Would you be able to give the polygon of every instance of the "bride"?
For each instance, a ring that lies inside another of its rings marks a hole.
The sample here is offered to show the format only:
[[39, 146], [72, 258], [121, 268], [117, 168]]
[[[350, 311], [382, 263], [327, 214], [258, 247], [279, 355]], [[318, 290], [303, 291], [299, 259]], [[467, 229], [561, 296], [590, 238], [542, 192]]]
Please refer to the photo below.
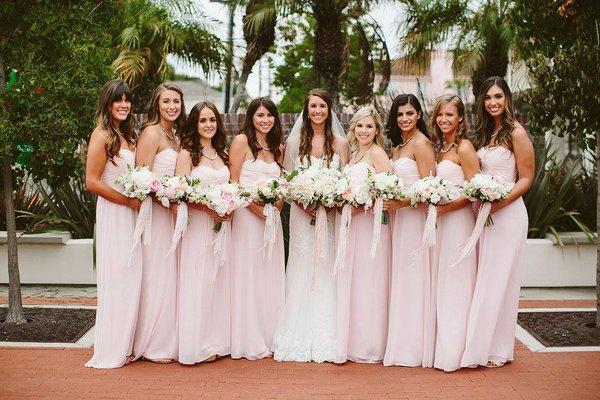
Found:
[[[334, 361], [336, 349], [335, 333], [336, 317], [336, 288], [333, 274], [334, 256], [334, 232], [335, 210], [327, 210], [327, 251], [324, 258], [316, 258], [316, 276], [313, 276], [313, 255], [315, 251], [315, 226], [310, 225], [316, 210], [304, 209], [301, 205], [291, 204], [290, 223], [289, 255], [286, 272], [286, 301], [284, 310], [275, 335], [274, 358], [278, 361], [313, 361], [317, 362]], [[326, 91], [319, 89], [312, 89], [305, 100], [302, 112], [294, 125], [286, 143], [284, 166], [287, 171], [291, 171], [301, 166], [313, 165], [340, 168], [347, 163], [349, 152], [343, 129], [331, 108], [332, 100]]]

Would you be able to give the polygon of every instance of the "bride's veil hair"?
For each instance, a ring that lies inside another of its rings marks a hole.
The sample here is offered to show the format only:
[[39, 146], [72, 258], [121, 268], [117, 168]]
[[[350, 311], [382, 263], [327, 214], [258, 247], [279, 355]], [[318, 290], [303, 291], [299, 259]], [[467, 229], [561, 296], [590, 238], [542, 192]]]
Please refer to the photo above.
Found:
[[306, 158], [310, 165], [311, 142], [314, 132], [308, 115], [309, 100], [311, 96], [316, 96], [324, 100], [328, 107], [328, 115], [325, 124], [325, 160], [327, 164], [332, 160], [335, 152], [333, 146], [335, 136], [345, 139], [344, 128], [335, 114], [332, 109], [332, 100], [328, 93], [322, 89], [312, 89], [305, 98], [302, 111], [297, 118], [287, 139], [285, 147], [284, 164], [285, 170], [290, 171], [295, 169], [295, 160], [299, 157], [302, 159]]

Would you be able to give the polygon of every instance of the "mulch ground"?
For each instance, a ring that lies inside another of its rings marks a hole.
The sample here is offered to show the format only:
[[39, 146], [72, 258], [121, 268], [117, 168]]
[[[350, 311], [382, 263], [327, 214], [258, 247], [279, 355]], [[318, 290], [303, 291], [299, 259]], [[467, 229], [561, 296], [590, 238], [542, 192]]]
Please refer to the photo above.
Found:
[[571, 346], [600, 346], [600, 328], [596, 328], [595, 324], [596, 318], [596, 312], [524, 312], [519, 314], [518, 319], [519, 325], [525, 329], [537, 339], [546, 347]]
[[4, 307], [0, 307], [0, 341], [11, 342], [35, 342], [58, 343], [74, 343], [94, 325], [95, 317], [95, 309], [89, 309], [45, 308], [38, 307], [32, 308], [27, 307], [24, 310], [28, 323], [17, 325], [12, 324], [6, 325], [4, 323], [8, 308]]

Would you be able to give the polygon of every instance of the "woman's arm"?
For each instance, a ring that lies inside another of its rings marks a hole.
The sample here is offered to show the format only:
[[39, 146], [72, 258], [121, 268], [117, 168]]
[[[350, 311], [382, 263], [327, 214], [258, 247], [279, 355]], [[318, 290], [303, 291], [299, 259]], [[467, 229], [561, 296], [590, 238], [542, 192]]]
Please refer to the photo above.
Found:
[[[245, 134], [238, 134], [233, 140], [230, 149], [229, 157], [230, 163], [230, 176], [232, 181], [240, 183], [239, 182], [242, 167], [249, 149], [247, 138]], [[267, 219], [263, 214], [263, 206], [252, 201], [247, 208], [256, 215], [263, 219]]]
[[373, 146], [370, 153], [370, 157], [372, 162], [376, 173], [393, 172], [393, 168], [391, 162], [386, 153], [384, 149], [378, 146]]
[[159, 149], [160, 141], [160, 132], [152, 126], [151, 126], [144, 129], [141, 133], [136, 146], [136, 166], [141, 166], [145, 165], [152, 169], [155, 157]]
[[424, 178], [435, 174], [435, 153], [432, 145], [430, 141], [423, 137], [418, 139], [415, 143], [413, 148], [413, 152], [414, 156], [417, 166], [419, 172], [420, 178]]
[[88, 148], [86, 163], [86, 174], [85, 178], [86, 187], [89, 191], [98, 195], [109, 201], [135, 209], [139, 209], [141, 202], [136, 199], [129, 198], [102, 182], [101, 177], [105, 166], [108, 160], [105, 150], [106, 140], [106, 134], [100, 128], [96, 128], [93, 132], [91, 136]]
[[344, 138], [336, 137], [336, 139], [334, 143], [335, 147], [334, 149], [335, 153], [337, 153], [341, 160], [342, 164], [342, 166], [345, 166], [349, 161], [349, 148], [347, 140]]
[[498, 211], [524, 195], [529, 189], [533, 182], [535, 167], [535, 162], [533, 146], [531, 140], [523, 127], [519, 125], [513, 130], [512, 135], [513, 153], [515, 157], [518, 175], [518, 179], [508, 197], [504, 200], [493, 202], [491, 208], [491, 213]]

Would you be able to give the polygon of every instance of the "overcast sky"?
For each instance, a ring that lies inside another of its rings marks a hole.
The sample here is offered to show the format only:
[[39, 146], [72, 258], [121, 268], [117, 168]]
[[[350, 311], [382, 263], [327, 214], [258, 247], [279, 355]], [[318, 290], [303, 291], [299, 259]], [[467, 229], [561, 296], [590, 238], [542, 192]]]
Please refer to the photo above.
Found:
[[[387, 3], [378, 7], [370, 14], [382, 27], [392, 57], [397, 56], [398, 41], [396, 37], [397, 27], [401, 19], [401, 7], [396, 4]], [[227, 37], [228, 10], [225, 5], [207, 0], [195, 0], [208, 17], [215, 19], [220, 22], [212, 24], [215, 33], [225, 41]], [[262, 93], [259, 93], [258, 62], [255, 66], [253, 72], [250, 76], [248, 82], [247, 89], [251, 97], [255, 97], [261, 95], [266, 95], [267, 91], [268, 76], [266, 62], [263, 62], [263, 78]], [[245, 44], [241, 27], [243, 14], [244, 10], [240, 8], [237, 12], [235, 18], [234, 42], [235, 48], [235, 56], [239, 62], [244, 53]], [[200, 70], [186, 65], [181, 65], [176, 63], [176, 71], [184, 73], [193, 76], [198, 76], [208, 80], [216, 86], [219, 82], [216, 77], [205, 77]], [[273, 93], [274, 98], [280, 97]]]

